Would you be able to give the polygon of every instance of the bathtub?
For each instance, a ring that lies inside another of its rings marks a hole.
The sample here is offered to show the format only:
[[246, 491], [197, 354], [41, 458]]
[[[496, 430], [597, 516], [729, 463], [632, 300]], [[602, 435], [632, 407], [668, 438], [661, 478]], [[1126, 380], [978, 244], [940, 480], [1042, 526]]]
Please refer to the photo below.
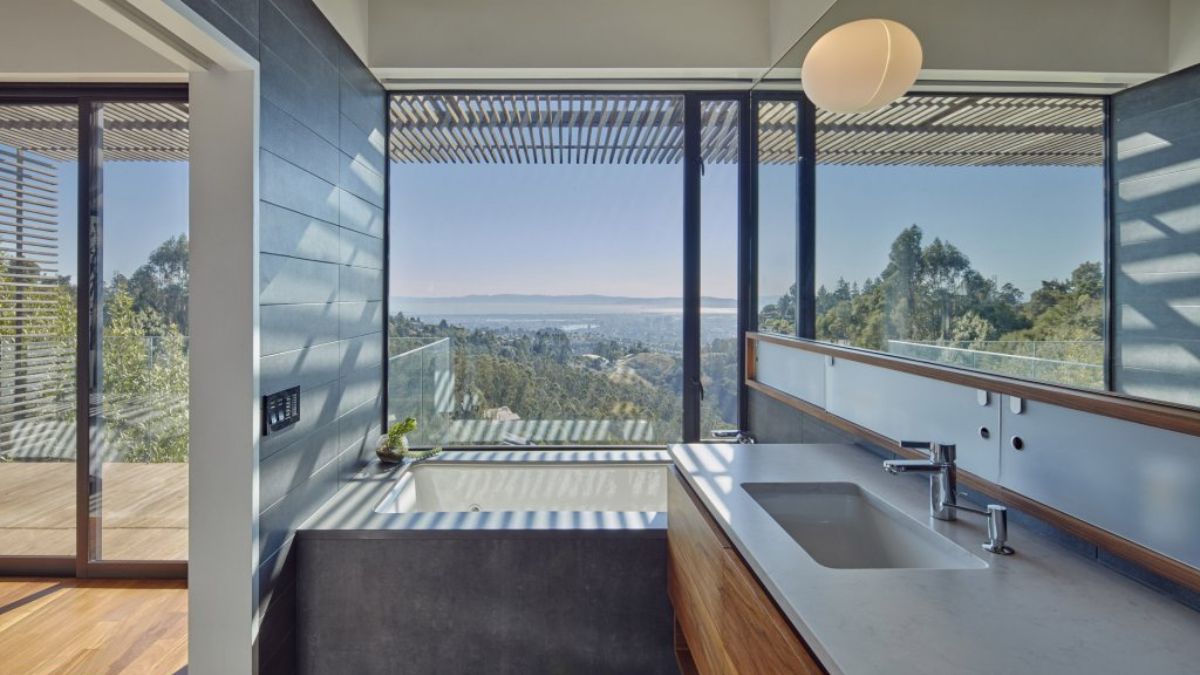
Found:
[[640, 451], [522, 451], [494, 453], [472, 452], [450, 452], [429, 461], [406, 466], [398, 473], [395, 484], [374, 510], [379, 514], [490, 512], [616, 512], [665, 513], [667, 509], [667, 466], [661, 453]]
[[526, 448], [447, 452], [429, 460], [397, 468], [372, 465], [350, 480], [317, 516], [298, 529], [296, 541], [297, 639], [301, 675], [380, 672], [420, 675], [435, 672], [528, 675], [583, 673], [590, 675], [679, 675], [673, 644], [673, 614], [667, 593], [667, 485], [670, 456], [661, 450], [543, 450]]

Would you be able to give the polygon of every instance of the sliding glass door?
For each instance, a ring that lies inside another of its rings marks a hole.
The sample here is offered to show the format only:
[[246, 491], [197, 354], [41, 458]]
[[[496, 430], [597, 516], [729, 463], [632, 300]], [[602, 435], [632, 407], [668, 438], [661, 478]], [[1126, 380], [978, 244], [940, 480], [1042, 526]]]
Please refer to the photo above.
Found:
[[186, 146], [171, 147], [152, 154], [140, 151], [128, 132], [129, 120], [155, 119], [178, 130], [187, 128], [187, 104], [168, 102], [108, 102], [99, 104], [99, 172], [103, 195], [102, 242], [98, 273], [103, 280], [100, 312], [100, 378], [96, 386], [101, 402], [94, 425], [91, 462], [93, 510], [98, 503], [100, 527], [94, 530], [93, 555], [102, 560], [187, 560], [188, 446], [188, 168]]
[[0, 90], [0, 572], [99, 576], [146, 575], [183, 576], [187, 554], [187, 92], [177, 88], [119, 89], [95, 88]]
[[77, 105], [0, 104], [0, 555], [17, 559], [74, 556], [76, 548], [76, 380], [75, 375], [77, 210]]

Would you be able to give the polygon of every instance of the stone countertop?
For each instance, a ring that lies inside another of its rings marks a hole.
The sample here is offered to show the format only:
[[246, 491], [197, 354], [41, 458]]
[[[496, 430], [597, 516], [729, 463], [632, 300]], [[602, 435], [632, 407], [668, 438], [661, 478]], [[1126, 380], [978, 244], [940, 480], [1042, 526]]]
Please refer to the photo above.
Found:
[[[496, 512], [439, 513], [435, 512], [379, 513], [374, 510], [396, 485], [402, 473], [415, 464], [388, 465], [372, 460], [296, 531], [299, 538], [342, 538], [445, 537], [500, 532], [559, 533], [579, 531], [597, 532], [612, 531], [627, 536], [640, 530], [650, 536], [662, 536], [666, 526], [666, 513]], [[548, 450], [515, 449], [509, 450], [448, 451], [423, 461], [417, 465], [453, 464], [530, 463], [540, 465], [567, 463], [669, 464], [671, 460], [666, 450]]]
[[[1014, 556], [992, 556], [979, 547], [986, 538], [985, 518], [964, 514], [951, 523], [928, 518], [928, 476], [891, 476], [882, 470], [880, 458], [854, 445], [765, 445], [692, 444], [672, 446], [669, 451], [686, 480], [829, 672], [846, 675], [964, 675], [1147, 673], [1174, 675], [1200, 672], [1200, 614], [1010, 522], [1008, 543], [1017, 550]], [[831, 482], [853, 482], [953, 541], [989, 566], [982, 569], [832, 569], [816, 563], [740, 485], [752, 482]]]

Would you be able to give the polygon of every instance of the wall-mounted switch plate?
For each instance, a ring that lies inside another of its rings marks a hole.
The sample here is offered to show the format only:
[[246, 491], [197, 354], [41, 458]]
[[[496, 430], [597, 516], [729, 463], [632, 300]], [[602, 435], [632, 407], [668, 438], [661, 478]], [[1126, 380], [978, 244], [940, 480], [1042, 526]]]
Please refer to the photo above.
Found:
[[262, 403], [263, 437], [292, 426], [300, 420], [300, 386], [262, 396]]

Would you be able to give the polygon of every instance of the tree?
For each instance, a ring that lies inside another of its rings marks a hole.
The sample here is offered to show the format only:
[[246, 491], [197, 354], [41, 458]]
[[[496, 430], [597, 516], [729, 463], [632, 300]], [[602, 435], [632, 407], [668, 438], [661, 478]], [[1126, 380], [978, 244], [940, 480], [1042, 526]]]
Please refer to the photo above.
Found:
[[759, 328], [765, 331], [786, 334], [791, 334], [795, 332], [795, 325], [797, 288], [796, 284], [792, 284], [786, 292], [774, 303], [763, 307], [759, 314]]
[[162, 317], [165, 322], [174, 325], [184, 334], [188, 333], [187, 310], [189, 274], [188, 239], [186, 233], [167, 240], [158, 246], [149, 256], [146, 263], [139, 267], [128, 281], [128, 288], [134, 302], [133, 309], [140, 312], [152, 311]]

